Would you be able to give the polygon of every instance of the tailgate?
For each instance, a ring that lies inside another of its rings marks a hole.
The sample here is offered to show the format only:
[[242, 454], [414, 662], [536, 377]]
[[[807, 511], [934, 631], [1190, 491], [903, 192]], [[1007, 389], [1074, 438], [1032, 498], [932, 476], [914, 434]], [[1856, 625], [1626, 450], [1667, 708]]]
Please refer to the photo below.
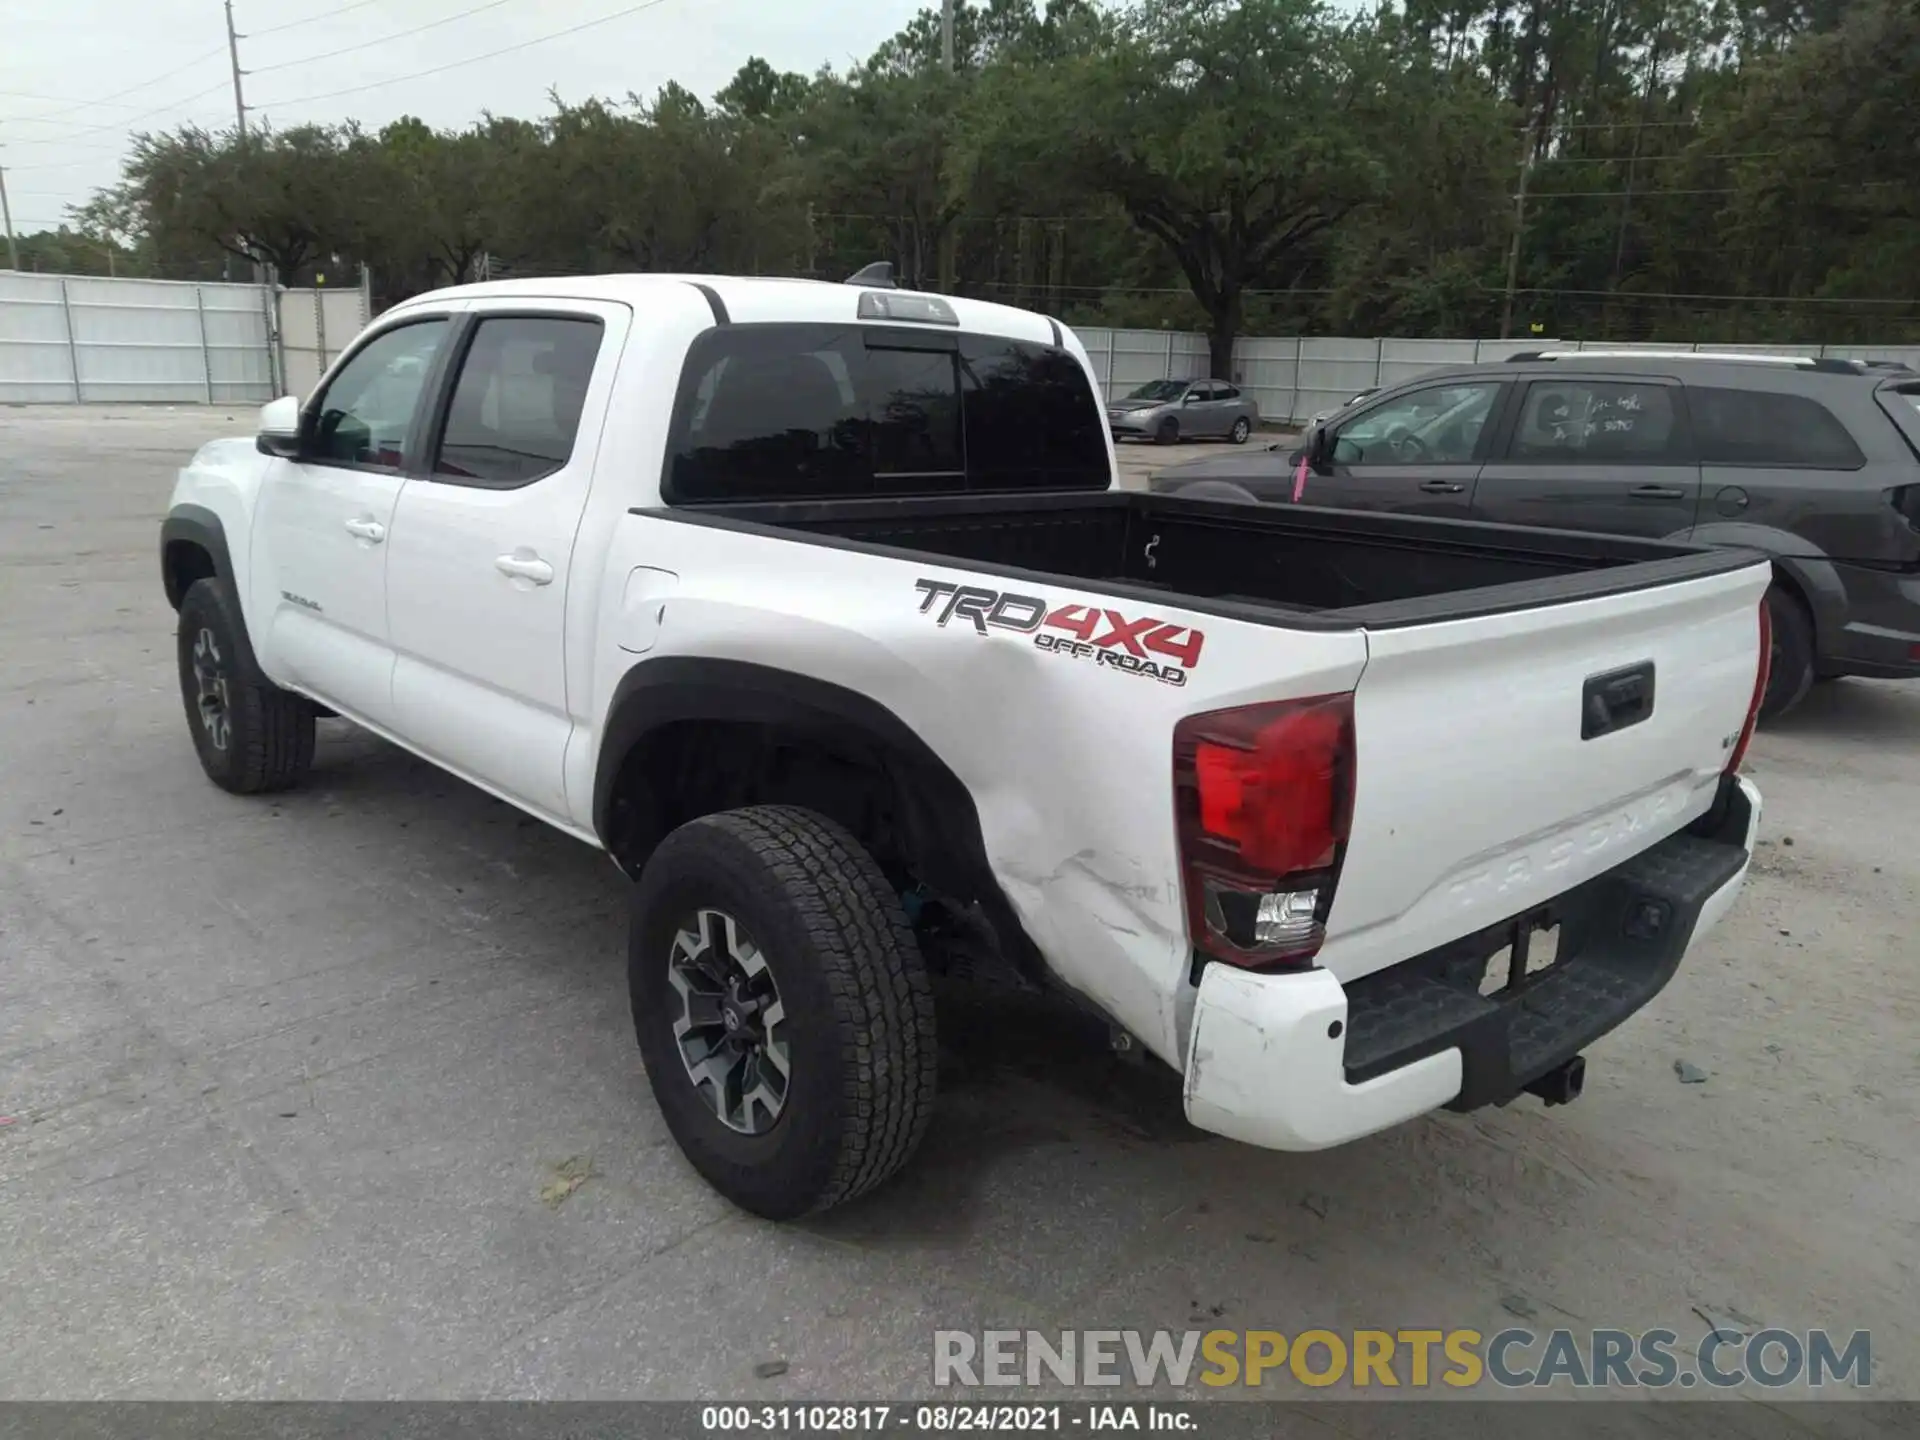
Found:
[[[1752, 701], [1758, 661], [1759, 607], [1772, 575], [1770, 565], [1757, 564], [1729, 572], [1536, 609], [1368, 632], [1369, 657], [1354, 697], [1357, 770], [1352, 828], [1318, 962], [1343, 980], [1352, 980], [1541, 905], [1656, 843], [1707, 810]], [[1651, 709], [1635, 722], [1643, 678], [1651, 670]]]

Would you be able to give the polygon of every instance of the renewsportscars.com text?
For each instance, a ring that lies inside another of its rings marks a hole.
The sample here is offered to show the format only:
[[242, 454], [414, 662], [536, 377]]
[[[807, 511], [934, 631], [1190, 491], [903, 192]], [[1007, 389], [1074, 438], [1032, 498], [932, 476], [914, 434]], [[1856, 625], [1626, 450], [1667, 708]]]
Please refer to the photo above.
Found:
[[1513, 1328], [1487, 1335], [1471, 1329], [1248, 1331], [935, 1331], [932, 1382], [937, 1386], [1270, 1386], [1427, 1388], [1632, 1389], [1828, 1386], [1870, 1387], [1872, 1375], [1871, 1333], [1763, 1329], [1749, 1335], [1716, 1329], [1695, 1340], [1666, 1329], [1532, 1330]]

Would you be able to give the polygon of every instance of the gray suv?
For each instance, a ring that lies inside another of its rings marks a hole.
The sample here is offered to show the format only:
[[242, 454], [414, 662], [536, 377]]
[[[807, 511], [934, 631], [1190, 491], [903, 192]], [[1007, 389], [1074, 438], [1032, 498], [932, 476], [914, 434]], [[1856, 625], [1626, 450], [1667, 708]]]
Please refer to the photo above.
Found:
[[1526, 352], [1507, 361], [1437, 370], [1368, 397], [1287, 446], [1176, 467], [1151, 481], [1155, 491], [1264, 502], [1399, 511], [1482, 521], [1752, 547], [1775, 556], [1777, 581], [1769, 597], [1775, 655], [1763, 715], [1776, 716], [1799, 701], [1816, 679], [1840, 676], [1920, 677], [1920, 373], [1890, 363], [1694, 352]]

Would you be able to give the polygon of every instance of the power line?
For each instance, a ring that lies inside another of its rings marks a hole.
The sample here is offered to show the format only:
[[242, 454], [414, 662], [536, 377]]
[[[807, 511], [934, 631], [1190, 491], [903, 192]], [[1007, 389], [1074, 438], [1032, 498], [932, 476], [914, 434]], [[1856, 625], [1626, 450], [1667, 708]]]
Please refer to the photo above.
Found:
[[356, 86], [264, 103], [253, 108], [263, 109], [296, 105], [361, 93], [395, 84], [421, 79], [525, 49], [616, 21], [663, 4], [667, 0], [644, 0], [608, 15], [489, 52], [418, 71]]
[[225, 52], [227, 46], [221, 45], [191, 60], [153, 77], [99, 99], [74, 102], [65, 109], [37, 116], [20, 118], [47, 119], [89, 108], [135, 108], [130, 106], [115, 106], [115, 102], [126, 96], [149, 88], [199, 65]]
[[[283, 69], [312, 64], [384, 45], [495, 9], [514, 0], [487, 0], [487, 2], [439, 19], [371, 41], [367, 41], [325, 53], [258, 67], [244, 73], [251, 75], [260, 75]], [[252, 35], [241, 38], [257, 38]]]
[[[70, 104], [78, 106], [107, 106], [108, 102], [97, 101], [85, 102], [74, 102], [71, 97], [46, 96], [32, 93], [7, 90], [0, 90], [0, 97], [19, 99], [56, 104]], [[16, 121], [45, 119], [46, 116], [20, 116], [12, 118]], [[135, 105], [120, 105], [112, 108], [137, 109]]]
[[[1596, 130], [1663, 128], [1697, 128], [1698, 120], [1650, 121], [1624, 120], [1612, 121], [1584, 122], [1569, 124], [1555, 124], [1545, 127], [1545, 134], [1552, 135], [1570, 132]], [[1535, 132], [1538, 127], [1531, 125], [1511, 127], [1515, 134]]]
[[1920, 298], [1780, 296], [1677, 292], [1611, 291], [1521, 287], [1516, 293], [1553, 296], [1558, 295], [1615, 300], [1657, 300], [1757, 304], [1869, 305], [1920, 307]]
[[[1745, 194], [1753, 193], [1750, 188], [1667, 189], [1636, 191], [1606, 190], [1527, 192], [1527, 199], [1562, 198], [1629, 198], [1637, 200], [1654, 199], [1666, 196], [1707, 196]], [[1822, 184], [1819, 194], [1822, 199], [1852, 191], [1898, 186], [1904, 188], [1911, 185], [1911, 181], [1876, 180]]]
[[355, 0], [355, 2], [327, 11], [248, 33], [240, 38], [255, 39], [303, 27], [317, 22], [335, 19], [379, 2], [379, 0]]
[[1581, 156], [1559, 155], [1540, 157], [1534, 164], [1603, 164], [1610, 163], [1629, 164], [1687, 160], [1718, 161], [1777, 158], [1788, 152], [1726, 152], [1695, 155], [1685, 151], [1662, 154], [1643, 154], [1636, 156]]
[[129, 119], [102, 123], [75, 133], [82, 134], [112, 129], [123, 128], [129, 131], [142, 120], [183, 107], [214, 93], [227, 89], [230, 83], [229, 79], [223, 79], [213, 85], [188, 97], [153, 108]]

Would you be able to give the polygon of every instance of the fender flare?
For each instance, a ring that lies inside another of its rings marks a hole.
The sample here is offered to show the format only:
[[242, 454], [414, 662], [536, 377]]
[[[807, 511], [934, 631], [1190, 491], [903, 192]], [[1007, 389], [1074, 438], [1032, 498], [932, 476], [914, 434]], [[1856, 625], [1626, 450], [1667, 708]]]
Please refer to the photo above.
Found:
[[1752, 549], [1772, 557], [1776, 571], [1806, 600], [1815, 629], [1817, 654], [1829, 651], [1844, 630], [1848, 611], [1846, 589], [1830, 557], [1815, 544], [1794, 533], [1756, 524], [1730, 521], [1695, 525], [1689, 537], [1691, 544]]
[[828, 681], [756, 663], [706, 657], [666, 656], [639, 660], [618, 681], [602, 729], [595, 771], [592, 818], [595, 835], [612, 854], [612, 814], [616, 784], [629, 757], [663, 727], [688, 721], [743, 722], [829, 738], [852, 737], [877, 749], [908, 803], [900, 818], [913, 854], [926, 863], [926, 881], [955, 898], [979, 903], [1014, 963], [1031, 973], [1044, 966], [992, 870], [973, 797], [964, 782], [910, 726], [873, 698]]
[[236, 591], [234, 599], [239, 600], [230, 554], [221, 520], [212, 510], [198, 504], [184, 503], [173, 507], [162, 521], [160, 546], [163, 584], [170, 604], [177, 613], [184, 595], [184, 586], [180, 585], [165, 556], [172, 545], [179, 543], [189, 543], [205, 551], [213, 563], [215, 575]]

